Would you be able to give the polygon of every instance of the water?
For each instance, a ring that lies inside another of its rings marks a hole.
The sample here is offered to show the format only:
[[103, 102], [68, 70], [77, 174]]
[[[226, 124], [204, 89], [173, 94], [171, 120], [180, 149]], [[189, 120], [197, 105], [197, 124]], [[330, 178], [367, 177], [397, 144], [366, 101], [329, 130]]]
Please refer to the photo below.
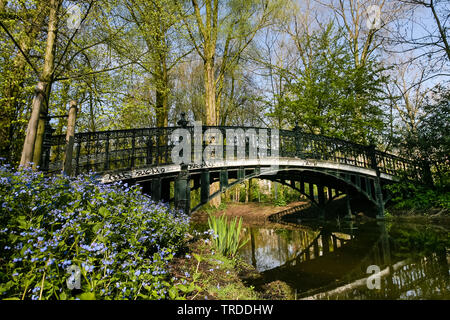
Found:
[[384, 222], [374, 222], [358, 223], [341, 221], [336, 223], [310, 225], [293, 223], [266, 225], [262, 227], [247, 226], [243, 232], [248, 241], [240, 252], [240, 257], [257, 269], [261, 277], [249, 283], [258, 288], [272, 281], [281, 280], [290, 286], [297, 299], [307, 298], [324, 299], [450, 299], [450, 278], [449, 274], [450, 256], [450, 225], [437, 225]]

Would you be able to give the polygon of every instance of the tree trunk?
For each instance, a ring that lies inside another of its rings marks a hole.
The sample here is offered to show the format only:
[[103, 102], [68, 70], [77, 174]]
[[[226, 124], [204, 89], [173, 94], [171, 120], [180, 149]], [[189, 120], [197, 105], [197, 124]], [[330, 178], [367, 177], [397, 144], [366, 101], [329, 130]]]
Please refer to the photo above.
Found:
[[[206, 121], [206, 125], [211, 126], [217, 126], [216, 109], [216, 97], [214, 69], [214, 50], [212, 50], [205, 56], [209, 56], [204, 62], [205, 95]], [[221, 203], [221, 198], [219, 195], [210, 201], [210, 205], [214, 207], [218, 207]], [[220, 185], [218, 182], [211, 184], [210, 190], [213, 193], [219, 190]]]
[[207, 58], [204, 62], [204, 75], [205, 95], [206, 121], [206, 125], [213, 126], [217, 125], [216, 112], [216, 92], [215, 88], [214, 65], [214, 58], [212, 54], [212, 57]]
[[72, 100], [70, 103], [69, 113], [67, 123], [66, 143], [64, 156], [63, 157], [63, 167], [62, 171], [67, 175], [72, 175], [72, 160], [74, 140], [75, 132], [76, 118], [78, 109], [77, 106], [77, 101]]
[[[18, 121], [23, 113], [25, 104], [21, 102], [23, 93], [23, 87], [26, 76], [26, 59], [20, 51], [14, 58], [13, 67], [8, 78], [4, 80], [6, 84], [3, 95], [4, 105], [0, 112], [0, 154], [5, 155], [9, 163], [13, 163], [18, 160], [18, 153], [16, 144], [21, 140], [21, 135], [23, 131], [23, 125]], [[19, 46], [24, 54], [28, 55], [44, 22], [45, 14], [38, 14], [35, 20], [30, 20], [31, 27], [27, 30], [23, 30], [25, 34], [19, 39]], [[0, 12], [5, 12], [6, 1], [0, 1]], [[45, 10], [44, 5], [42, 5], [41, 10]]]
[[[54, 65], [54, 55], [56, 43], [56, 37], [58, 21], [58, 13], [60, 6], [62, 0], [50, 0], [50, 4], [47, 39], [44, 60], [44, 65], [40, 80], [37, 86], [36, 94], [33, 100], [32, 108], [32, 115], [28, 124], [28, 128], [23, 150], [20, 164], [27, 167], [34, 158], [40, 160], [41, 156], [42, 144], [43, 136], [37, 136], [38, 121], [45, 122], [45, 119], [39, 119], [39, 115], [42, 113], [46, 115], [48, 110], [48, 106], [46, 103], [43, 108], [44, 98], [48, 101], [48, 96], [44, 97], [45, 93], [49, 94], [49, 87], [52, 81]], [[33, 154], [35, 149], [39, 152], [33, 157]]]
[[168, 127], [168, 99], [169, 83], [167, 65], [165, 59], [166, 58], [162, 58], [160, 62], [161, 66], [161, 70], [157, 72], [158, 76], [155, 80], [156, 84], [156, 99], [155, 108], [157, 124], [157, 127]]
[[32, 113], [30, 119], [28, 123], [27, 132], [25, 140], [20, 164], [23, 166], [28, 167], [33, 158], [34, 146], [38, 125], [40, 112], [40, 108], [44, 99], [46, 83], [41, 81], [37, 83], [35, 95], [33, 99], [32, 106]]

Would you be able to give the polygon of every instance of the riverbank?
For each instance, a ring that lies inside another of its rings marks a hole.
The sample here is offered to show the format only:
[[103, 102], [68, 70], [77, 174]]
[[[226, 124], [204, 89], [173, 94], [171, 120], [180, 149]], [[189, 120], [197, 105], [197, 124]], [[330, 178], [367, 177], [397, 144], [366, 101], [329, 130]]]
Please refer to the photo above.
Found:
[[[189, 300], [201, 300], [205, 299], [212, 300], [262, 300], [266, 299], [275, 300], [285, 300], [294, 299], [293, 292], [287, 284], [281, 281], [274, 281], [267, 284], [258, 290], [249, 284], [260, 276], [254, 267], [246, 263], [238, 257], [232, 258], [225, 257], [219, 253], [215, 252], [212, 248], [209, 236], [205, 231], [209, 213], [216, 216], [220, 216], [224, 214], [229, 218], [242, 217], [244, 227], [255, 226], [263, 226], [271, 224], [272, 228], [275, 224], [269, 221], [269, 217], [278, 212], [299, 206], [304, 206], [307, 202], [301, 201], [288, 204], [290, 205], [276, 207], [269, 203], [227, 203], [223, 209], [217, 210], [200, 211], [193, 214], [191, 218], [191, 224], [198, 230], [193, 230], [189, 240], [181, 253], [170, 263], [170, 273], [180, 291], [180, 295]], [[196, 228], [201, 225], [204, 228]]]
[[[270, 223], [269, 218], [272, 215], [282, 211], [296, 207], [308, 205], [308, 201], [296, 201], [298, 202], [293, 202], [285, 206], [275, 206], [271, 203], [259, 203], [255, 202], [241, 203], [226, 203], [224, 209], [211, 211], [210, 213], [216, 216], [226, 215], [228, 217], [232, 218], [237, 217], [241, 217], [243, 221], [243, 226], [254, 225], [263, 225]], [[197, 211], [191, 217], [191, 221], [194, 223], [206, 223], [208, 219], [208, 212], [204, 211]]]
[[[203, 226], [194, 231], [182, 254], [175, 258], [171, 264], [171, 273], [181, 292], [181, 296], [187, 299], [198, 300], [208, 299], [229, 300], [236, 299], [240, 300], [255, 299], [289, 300], [297, 298], [291, 288], [284, 282], [279, 280], [268, 283], [260, 288], [256, 288], [252, 286], [261, 276], [252, 265], [247, 264], [239, 258], [231, 259], [214, 252], [209, 240], [209, 235], [200, 231], [206, 231], [208, 213], [217, 216], [225, 215], [230, 218], [235, 217], [242, 217], [244, 227], [265, 227], [290, 229], [287, 225], [272, 222], [269, 217], [286, 210], [307, 205], [308, 203], [304, 201], [291, 203], [286, 206], [276, 207], [269, 203], [229, 203], [222, 205], [222, 209], [196, 212], [192, 216], [191, 222], [193, 226]], [[450, 225], [450, 218], [445, 211], [434, 210], [428, 214], [396, 211], [395, 215], [390, 210], [386, 221], [395, 222], [402, 222], [414, 224], [437, 224]], [[374, 219], [365, 216], [357, 215], [356, 220]], [[306, 207], [308, 211], [314, 209]]]
[[[260, 203], [256, 202], [240, 203], [229, 203], [223, 204], [222, 209], [217, 209], [201, 210], [194, 213], [191, 217], [192, 223], [206, 223], [208, 218], [208, 213], [218, 216], [225, 215], [232, 218], [240, 216], [243, 220], [243, 225], [264, 225], [270, 223], [269, 217], [273, 215], [293, 208], [298, 207], [300, 211], [292, 216], [298, 216], [303, 215], [308, 211], [309, 215], [315, 216], [315, 209], [309, 201], [298, 201], [290, 203], [285, 206], [275, 206], [271, 203]], [[428, 221], [434, 222], [438, 220], [450, 221], [450, 212], [448, 209], [440, 208], [416, 209], [398, 209], [393, 206], [386, 206], [386, 219]], [[352, 208], [355, 209], [354, 215], [358, 218], [371, 218], [363, 213], [360, 204], [353, 204]], [[328, 209], [334, 211], [344, 210], [345, 203], [344, 199], [337, 199], [334, 207]]]
[[208, 239], [204, 238], [202, 239], [197, 239], [188, 243], [182, 255], [174, 258], [170, 265], [170, 273], [180, 293], [179, 298], [190, 300], [289, 300], [294, 298], [292, 291], [287, 284], [281, 281], [274, 281], [265, 285], [259, 291], [247, 283], [261, 277], [255, 268], [238, 258], [228, 258], [213, 250]]

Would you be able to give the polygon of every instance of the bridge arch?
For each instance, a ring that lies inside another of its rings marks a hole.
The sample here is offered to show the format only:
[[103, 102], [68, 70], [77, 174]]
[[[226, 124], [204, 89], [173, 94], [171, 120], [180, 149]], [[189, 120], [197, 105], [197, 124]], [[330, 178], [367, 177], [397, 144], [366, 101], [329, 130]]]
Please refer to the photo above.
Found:
[[[189, 192], [195, 190], [201, 189], [202, 196], [198, 204], [190, 205], [190, 211], [195, 212], [208, 203], [213, 199], [228, 190], [251, 179], [257, 179], [273, 181], [287, 186], [303, 195], [324, 215], [324, 211], [329, 204], [335, 199], [345, 194], [348, 198], [352, 195], [360, 195], [372, 204], [376, 206], [378, 204], [375, 194], [375, 177], [370, 178], [358, 173], [336, 171], [325, 169], [318, 169], [306, 167], [291, 167], [287, 168], [283, 167], [275, 170], [271, 170], [267, 168], [237, 168], [239, 169], [222, 168], [211, 171], [198, 172], [191, 175], [190, 179], [194, 180], [193, 186], [189, 188]], [[221, 187], [215, 193], [209, 194], [210, 185], [219, 182]], [[351, 207], [346, 214], [351, 215]], [[188, 183], [185, 184], [186, 188]]]

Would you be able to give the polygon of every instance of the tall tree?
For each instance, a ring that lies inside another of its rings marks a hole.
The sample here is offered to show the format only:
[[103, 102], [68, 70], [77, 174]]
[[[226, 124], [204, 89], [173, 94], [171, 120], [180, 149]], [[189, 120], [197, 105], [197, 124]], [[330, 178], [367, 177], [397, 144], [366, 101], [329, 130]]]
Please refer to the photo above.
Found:
[[297, 120], [303, 129], [312, 133], [328, 135], [361, 143], [374, 142], [383, 127], [382, 112], [379, 104], [382, 98], [380, 94], [386, 79], [382, 74], [383, 69], [377, 66], [374, 60], [367, 60], [364, 66], [354, 66], [351, 57], [353, 53], [344, 39], [345, 34], [342, 29], [335, 29], [331, 22], [324, 30], [315, 31], [296, 40], [308, 44], [304, 51], [309, 53], [307, 59], [296, 68], [286, 72], [286, 77], [291, 77], [290, 83], [286, 85], [288, 89], [286, 96], [280, 101], [279, 108], [292, 127]]
[[282, 3], [270, 0], [256, 1], [248, 1], [192, 0], [189, 4], [185, 3], [184, 8], [179, 7], [184, 19], [184, 24], [190, 39], [197, 53], [203, 61], [204, 84], [205, 90], [205, 120], [207, 125], [217, 125], [219, 122], [220, 102], [225, 72], [235, 64], [241, 54], [251, 43], [258, 31], [270, 23], [270, 18]]
[[[124, 3], [128, 11], [130, 20], [132, 21], [137, 30], [137, 37], [145, 43], [145, 53], [139, 60], [139, 66], [144, 69], [144, 72], [151, 75], [151, 81], [146, 81], [147, 84], [154, 88], [154, 112], [156, 116], [156, 125], [160, 127], [164, 127], [168, 125], [169, 117], [170, 72], [191, 50], [184, 48], [181, 40], [177, 33], [179, 26], [180, 18], [177, 9], [172, 0], [157, 0], [153, 1], [137, 0], [126, 0]], [[124, 50], [129, 51], [127, 47], [123, 47]]]
[[[450, 5], [448, 1], [442, 0], [396, 0], [409, 8], [409, 13], [406, 17], [409, 21], [408, 29], [399, 27], [397, 35], [397, 40], [401, 43], [407, 45], [407, 50], [419, 50], [418, 58], [423, 54], [436, 56], [437, 61], [446, 61], [447, 65], [450, 61], [450, 23], [449, 19], [450, 11]], [[431, 23], [423, 23], [424, 17]], [[404, 19], [399, 21], [400, 24]], [[429, 17], [425, 17], [428, 13]]]
[[[2, 50], [5, 54], [2, 59], [4, 68], [2, 71], [2, 77], [0, 107], [0, 154], [6, 158], [8, 162], [13, 163], [17, 162], [17, 154], [16, 150], [22, 139], [21, 139], [24, 129], [22, 118], [27, 109], [25, 101], [30, 91], [26, 88], [27, 83], [33, 75], [37, 76], [34, 72], [32, 63], [28, 59], [31, 50], [36, 47], [37, 40], [47, 14], [47, 5], [42, 2], [38, 2], [35, 9], [32, 9], [34, 3], [23, 3], [24, 9], [15, 10], [12, 8], [6, 8], [7, 0], [0, 1], [0, 23], [3, 29], [13, 37], [16, 45], [8, 48], [9, 39], [6, 38], [1, 42]], [[28, 4], [31, 8], [27, 8]]]
[[[35, 149], [35, 140], [36, 140], [40, 114], [44, 111], [45, 116], [47, 112], [43, 110], [44, 100], [48, 98], [54, 69], [55, 57], [56, 36], [59, 18], [58, 15], [62, 0], [50, 0], [49, 7], [49, 12], [47, 38], [44, 59], [43, 69], [40, 75], [38, 84], [36, 86], [35, 96], [32, 103], [32, 113], [29, 121], [20, 164], [23, 166], [29, 166], [33, 160], [33, 156]], [[39, 149], [42, 146], [38, 146]]]

